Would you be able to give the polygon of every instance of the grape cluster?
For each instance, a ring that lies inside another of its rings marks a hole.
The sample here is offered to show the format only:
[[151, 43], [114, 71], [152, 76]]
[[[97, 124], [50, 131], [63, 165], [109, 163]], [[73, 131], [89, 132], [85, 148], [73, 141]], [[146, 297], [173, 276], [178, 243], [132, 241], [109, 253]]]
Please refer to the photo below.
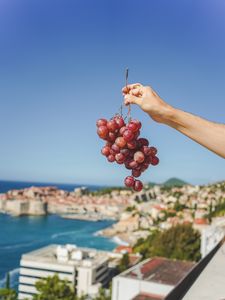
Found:
[[135, 191], [141, 191], [143, 187], [143, 183], [139, 180], [135, 179], [141, 175], [151, 165], [155, 166], [159, 163], [159, 159], [156, 155], [158, 150], [154, 147], [149, 147], [149, 141], [145, 138], [139, 138], [140, 130], [142, 125], [140, 121], [132, 119], [126, 124], [124, 118], [120, 115], [116, 115], [109, 120], [103, 119], [99, 119], [96, 124], [97, 126], [97, 133], [100, 138], [106, 141], [106, 145], [102, 148], [101, 153], [106, 157], [109, 162], [115, 162], [119, 164], [124, 164], [127, 169], [131, 170], [131, 176], [127, 176], [124, 181], [124, 182], [127, 187], [131, 187]]

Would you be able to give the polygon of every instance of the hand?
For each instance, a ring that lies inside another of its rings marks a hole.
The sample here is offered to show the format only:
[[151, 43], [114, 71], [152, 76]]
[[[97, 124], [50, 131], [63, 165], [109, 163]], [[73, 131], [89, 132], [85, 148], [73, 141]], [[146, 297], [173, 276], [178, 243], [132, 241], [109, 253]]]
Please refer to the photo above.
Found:
[[135, 104], [139, 105], [141, 109], [145, 112], [147, 112], [154, 121], [161, 123], [166, 123], [169, 114], [172, 108], [171, 106], [170, 106], [162, 100], [156, 92], [149, 86], [144, 86], [139, 83], [134, 83], [136, 84], [132, 84], [128, 85], [122, 89], [122, 90], [124, 97], [124, 101], [125, 105], [134, 104]]

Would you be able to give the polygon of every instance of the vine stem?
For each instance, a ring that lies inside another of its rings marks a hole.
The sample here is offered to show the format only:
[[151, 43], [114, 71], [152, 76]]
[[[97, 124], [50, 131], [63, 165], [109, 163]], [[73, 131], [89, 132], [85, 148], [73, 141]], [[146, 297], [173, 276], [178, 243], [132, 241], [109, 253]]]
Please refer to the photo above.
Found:
[[[132, 120], [131, 119], [131, 106], [129, 103], [128, 108], [128, 114], [127, 112], [128, 121]], [[128, 76], [129, 70], [130, 69], [126, 68], [125, 79], [126, 85], [126, 89], [128, 85]]]

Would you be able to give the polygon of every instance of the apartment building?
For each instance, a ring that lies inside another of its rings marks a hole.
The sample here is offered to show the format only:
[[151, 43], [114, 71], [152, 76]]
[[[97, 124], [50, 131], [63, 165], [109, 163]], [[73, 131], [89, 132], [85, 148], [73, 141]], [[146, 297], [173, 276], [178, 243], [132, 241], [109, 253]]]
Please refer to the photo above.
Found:
[[78, 248], [74, 245], [67, 245], [63, 246], [59, 245], [50, 245], [23, 255], [20, 262], [19, 291], [18, 299], [31, 299], [33, 295], [38, 293], [35, 287], [36, 281], [49, 276], [53, 276], [54, 274], [58, 274], [59, 278], [68, 280], [73, 286], [80, 297], [83, 294], [96, 295], [101, 286], [105, 286], [110, 279], [109, 265], [109, 260], [113, 257], [119, 256], [118, 254], [86, 248]]

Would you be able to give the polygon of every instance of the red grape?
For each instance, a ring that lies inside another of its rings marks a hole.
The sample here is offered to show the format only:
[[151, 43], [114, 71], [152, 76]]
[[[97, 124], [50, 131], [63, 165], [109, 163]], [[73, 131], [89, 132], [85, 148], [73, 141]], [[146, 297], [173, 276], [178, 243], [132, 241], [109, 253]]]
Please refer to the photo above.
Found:
[[107, 158], [109, 162], [114, 162], [115, 160], [115, 156], [111, 154], [107, 157]]
[[149, 144], [148, 140], [144, 138], [139, 138], [138, 141], [139, 145], [142, 146], [148, 146]]
[[97, 132], [100, 138], [105, 139], [106, 138], [108, 134], [108, 130], [106, 126], [99, 126]]
[[96, 123], [97, 127], [103, 126], [107, 126], [107, 120], [105, 119], [99, 119], [99, 121], [98, 119]]
[[122, 134], [128, 129], [126, 128], [128, 127], [124, 126], [122, 127], [121, 127], [119, 131], [120, 135], [124, 135]]
[[139, 177], [141, 175], [141, 171], [139, 170], [133, 169], [132, 172], [132, 176], [137, 177]]
[[130, 163], [125, 163], [125, 168], [131, 170], [132, 170], [132, 169], [129, 164]]
[[153, 156], [152, 158], [151, 156], [151, 164], [154, 166], [158, 165], [159, 161], [159, 158], [157, 156]]
[[108, 141], [113, 142], [114, 142], [116, 138], [116, 134], [113, 132], [109, 132], [108, 137]]
[[128, 187], [133, 187], [135, 183], [135, 179], [131, 176], [127, 176], [124, 181], [124, 184]]
[[126, 140], [122, 137], [117, 137], [115, 141], [115, 142], [119, 148], [122, 148], [126, 146]]
[[134, 156], [134, 160], [138, 163], [142, 163], [145, 159], [145, 158], [144, 154], [140, 151], [136, 151], [138, 152], [135, 152]]
[[147, 156], [149, 156], [151, 153], [151, 149], [147, 146], [143, 146], [141, 149], [142, 152]]
[[115, 132], [118, 128], [118, 126], [115, 120], [111, 120], [107, 122], [107, 127], [110, 132]]
[[141, 129], [142, 125], [140, 121], [138, 120], [132, 119], [131, 122], [136, 124], [137, 125], [139, 130]]
[[150, 154], [151, 156], [155, 156], [157, 153], [157, 149], [154, 147], [150, 147]]
[[115, 155], [115, 158], [117, 162], [121, 164], [124, 163], [125, 159], [125, 156], [121, 153], [119, 153]]
[[129, 130], [130, 130], [134, 133], [138, 131], [139, 129], [138, 125], [135, 123], [132, 122], [132, 121], [127, 125], [129, 126], [127, 126]]
[[135, 191], [141, 191], [143, 187], [143, 185], [141, 181], [139, 180], [135, 180], [135, 182], [133, 188]]
[[101, 152], [104, 156], [108, 156], [110, 153], [110, 147], [108, 146], [104, 146], [101, 151]]
[[115, 117], [114, 119], [118, 126], [118, 128], [122, 128], [125, 124], [124, 119], [120, 116]]
[[118, 145], [114, 143], [111, 148], [115, 153], [119, 153], [120, 151], [120, 149]]
[[132, 130], [126, 129], [123, 134], [124, 139], [128, 142], [132, 140], [133, 140], [134, 136], [133, 132], [131, 131]]
[[136, 149], [137, 147], [137, 141], [135, 140], [131, 140], [133, 141], [127, 142], [127, 148], [130, 149]]
[[129, 168], [130, 166], [132, 169], [136, 169], [134, 168], [138, 167], [138, 163], [136, 161], [132, 160], [129, 164]]

